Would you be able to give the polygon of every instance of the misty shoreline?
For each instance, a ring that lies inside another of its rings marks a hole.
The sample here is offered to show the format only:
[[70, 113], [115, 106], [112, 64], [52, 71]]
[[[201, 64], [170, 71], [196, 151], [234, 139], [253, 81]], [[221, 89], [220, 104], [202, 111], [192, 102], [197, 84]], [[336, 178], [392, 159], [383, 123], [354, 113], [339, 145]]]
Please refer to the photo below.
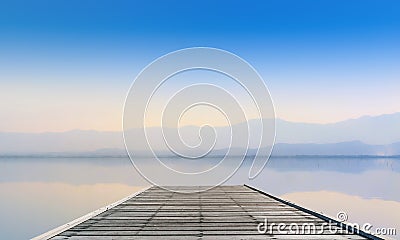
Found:
[[[124, 155], [102, 155], [80, 154], [70, 154], [48, 153], [40, 153], [42, 154], [36, 153], [38, 154], [0, 154], [0, 159], [3, 158], [129, 158], [128, 154]], [[321, 159], [326, 158], [328, 159], [333, 158], [345, 158], [349, 159], [354, 158], [354, 159], [365, 158], [372, 158], [374, 159], [379, 158], [396, 159], [400, 159], [400, 155], [387, 155], [389, 156], [383, 155], [271, 155], [270, 158], [293, 158], [300, 159], [317, 158]], [[156, 157], [160, 158], [181, 158], [173, 155], [162, 155]], [[206, 156], [203, 158], [221, 158], [225, 155], [211, 155], [210, 156]], [[136, 157], [145, 159], [150, 158], [154, 158], [154, 156], [137, 155]], [[243, 157], [238, 155], [233, 155], [228, 157], [234, 158], [239, 157]], [[254, 155], [246, 155], [245, 158], [250, 158], [254, 157]], [[263, 155], [258, 155], [265, 158], [269, 156]]]

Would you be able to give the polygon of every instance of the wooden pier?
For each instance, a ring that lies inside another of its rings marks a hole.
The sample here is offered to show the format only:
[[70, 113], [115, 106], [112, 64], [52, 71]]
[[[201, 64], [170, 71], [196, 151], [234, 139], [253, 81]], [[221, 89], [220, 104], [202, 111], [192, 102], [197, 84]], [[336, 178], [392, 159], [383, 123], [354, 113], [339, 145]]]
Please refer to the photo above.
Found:
[[[249, 239], [257, 240], [262, 239], [381, 239], [354, 229], [327, 217], [270, 195], [248, 186], [220, 186], [204, 192], [187, 194], [170, 192], [159, 187], [152, 187], [129, 197], [107, 207], [98, 210], [72, 222], [35, 238], [35, 240], [44, 239], [89, 239], [129, 239], [133, 240], [140, 239]], [[202, 189], [202, 187], [175, 187], [179, 190], [186, 190], [190, 188]]]

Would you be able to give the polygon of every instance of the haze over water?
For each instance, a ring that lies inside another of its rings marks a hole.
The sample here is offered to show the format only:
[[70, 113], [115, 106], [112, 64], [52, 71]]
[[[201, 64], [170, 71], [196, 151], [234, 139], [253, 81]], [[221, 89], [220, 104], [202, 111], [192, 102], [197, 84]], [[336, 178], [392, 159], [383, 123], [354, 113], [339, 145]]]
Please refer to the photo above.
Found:
[[[122, 198], [149, 185], [136, 171], [128, 158], [96, 157], [79, 158], [41, 157], [0, 157], [0, 206], [2, 214], [0, 216], [0, 239], [25, 239], [33, 237]], [[338, 212], [344, 211], [349, 215], [349, 222], [370, 223], [375, 227], [395, 227], [400, 230], [400, 192], [396, 191], [400, 186], [400, 159], [392, 158], [355, 158], [327, 157], [323, 158], [289, 157], [271, 158], [267, 166], [257, 178], [251, 181], [247, 179], [249, 166], [246, 160], [237, 173], [224, 184], [249, 184], [270, 193], [335, 218]], [[191, 165], [196, 164], [199, 167], [215, 164], [216, 158], [206, 158], [201, 161], [190, 161]], [[173, 165], [178, 159], [167, 158], [163, 160]], [[188, 168], [190, 165], [179, 164], [174, 167]]]

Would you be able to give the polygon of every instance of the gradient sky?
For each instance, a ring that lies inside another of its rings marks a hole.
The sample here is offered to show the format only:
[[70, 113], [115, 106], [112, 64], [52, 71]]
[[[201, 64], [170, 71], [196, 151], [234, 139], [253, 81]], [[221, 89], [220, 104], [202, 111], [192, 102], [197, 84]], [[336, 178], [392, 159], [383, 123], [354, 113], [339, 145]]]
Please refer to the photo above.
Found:
[[263, 77], [272, 95], [278, 117], [291, 121], [325, 123], [364, 116], [400, 112], [400, 1], [332, 1], [223, 1], [60, 1], [12, 1], [0, 3], [0, 131], [32, 132], [61, 131], [76, 129], [121, 130], [122, 108], [126, 93], [134, 78], [142, 68], [158, 57], [172, 51], [187, 47], [206, 46], [224, 49], [239, 55], [255, 67]]

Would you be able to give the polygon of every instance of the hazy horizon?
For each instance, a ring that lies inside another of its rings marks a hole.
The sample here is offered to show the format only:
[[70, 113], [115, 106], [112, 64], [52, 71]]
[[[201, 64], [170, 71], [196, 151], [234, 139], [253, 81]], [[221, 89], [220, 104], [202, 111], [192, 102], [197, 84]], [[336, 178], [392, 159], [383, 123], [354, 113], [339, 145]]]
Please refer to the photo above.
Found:
[[[321, 125], [333, 125], [339, 123], [351, 121], [368, 118], [383, 117], [393, 115], [400, 115], [400, 111], [398, 112], [386, 113], [375, 115], [362, 115], [354, 118], [350, 118], [337, 121], [324, 123], [314, 122], [291, 121], [289, 120], [277, 117], [274, 121], [282, 121], [290, 123], [300, 124]], [[75, 131], [87, 131], [110, 132], [119, 132], [123, 131], [122, 126], [122, 122], [121, 124], [121, 128], [120, 129], [110, 130], [99, 130], [91, 128], [87, 129], [76, 128], [57, 131], [4, 131], [0, 130], [0, 132], [7, 133], [31, 133], [35, 134], [48, 133], [61, 133]], [[180, 124], [179, 128], [190, 127], [197, 127], [202, 126], [199, 124], [189, 123], [187, 124]], [[157, 128], [161, 126], [154, 125], [150, 126], [144, 127], [149, 129], [152, 128]], [[214, 125], [214, 127], [227, 127], [230, 125]], [[256, 118], [252, 119], [249, 119], [248, 122], [255, 120], [259, 120]], [[170, 128], [174, 128], [172, 127], [167, 127]], [[267, 120], [269, 119], [264, 119]], [[240, 122], [243, 123], [245, 122]]]
[[[285, 155], [366, 155], [391, 156], [400, 154], [400, 132], [392, 129], [400, 129], [400, 113], [370, 117], [363, 117], [333, 124], [317, 124], [288, 122], [277, 119], [276, 124], [276, 144], [272, 154]], [[125, 148], [122, 131], [104, 132], [92, 130], [73, 130], [64, 132], [26, 133], [8, 133], [0, 132], [0, 154], [73, 153], [71, 154], [81, 153], [98, 155], [102, 154], [109, 155], [115, 154], [119, 155]], [[228, 127], [215, 127], [216, 143], [210, 155], [220, 155], [228, 148], [230, 131], [243, 135], [247, 126], [245, 122]], [[152, 127], [145, 130], [156, 145], [154, 149], [165, 155], [168, 150], [163, 139], [163, 133], [175, 132], [176, 128], [162, 128]], [[181, 126], [178, 131], [188, 144], [195, 145], [199, 143], [199, 126]], [[260, 149], [255, 140], [259, 136], [260, 128], [259, 122], [250, 120], [249, 125], [251, 129], [249, 147], [235, 144], [229, 148], [240, 150], [244, 148], [253, 149]], [[143, 155], [149, 153], [143, 152], [145, 141], [135, 141], [136, 154]], [[141, 129], [131, 129], [126, 132], [135, 134]], [[186, 152], [191, 149], [182, 148]]]

